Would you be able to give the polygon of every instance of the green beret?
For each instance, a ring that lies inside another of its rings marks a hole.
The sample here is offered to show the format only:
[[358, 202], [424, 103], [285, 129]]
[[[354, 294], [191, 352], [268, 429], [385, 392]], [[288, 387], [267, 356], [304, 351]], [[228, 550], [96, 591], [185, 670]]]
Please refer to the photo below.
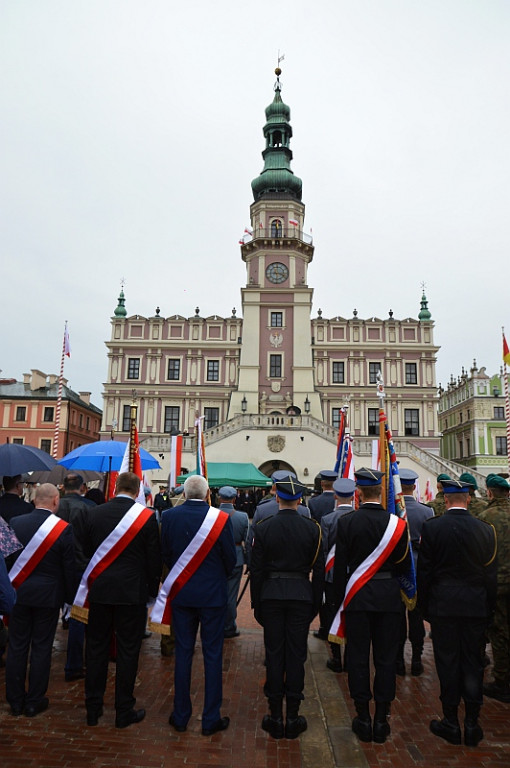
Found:
[[473, 475], [467, 472], [465, 472], [460, 475], [459, 480], [463, 482], [466, 482], [471, 484], [475, 490], [479, 488], [476, 481]]
[[487, 488], [501, 488], [506, 490], [510, 490], [510, 486], [506, 480], [500, 476], [495, 474], [488, 474], [486, 481]]
[[436, 478], [437, 482], [442, 482], [446, 480], [451, 480], [451, 478], [448, 474], [444, 473], [440, 473]]

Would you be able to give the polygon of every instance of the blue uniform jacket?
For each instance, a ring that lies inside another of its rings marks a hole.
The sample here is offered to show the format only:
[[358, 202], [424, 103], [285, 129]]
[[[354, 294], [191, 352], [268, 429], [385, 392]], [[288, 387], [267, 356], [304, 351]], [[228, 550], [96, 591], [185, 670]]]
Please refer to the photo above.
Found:
[[[218, 539], [198, 569], [185, 584], [173, 600], [174, 605], [193, 607], [219, 607], [227, 604], [227, 579], [236, 564], [236, 549], [234, 540], [232, 523], [229, 517]], [[161, 534], [162, 553], [165, 564], [171, 569], [198, 531], [209, 509], [207, 501], [187, 500], [180, 506], [165, 510], [162, 515]]]

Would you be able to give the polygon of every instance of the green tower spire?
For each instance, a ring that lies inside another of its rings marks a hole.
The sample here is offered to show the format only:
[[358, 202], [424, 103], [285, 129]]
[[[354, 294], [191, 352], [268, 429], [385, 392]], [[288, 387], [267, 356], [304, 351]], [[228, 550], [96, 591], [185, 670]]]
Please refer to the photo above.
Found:
[[277, 78], [274, 88], [275, 94], [273, 101], [265, 110], [266, 122], [263, 131], [266, 141], [266, 147], [262, 154], [264, 161], [264, 168], [260, 175], [251, 182], [255, 202], [266, 196], [301, 200], [302, 194], [302, 180], [295, 175], [290, 168], [292, 153], [289, 146], [292, 135], [292, 129], [290, 125], [290, 108], [282, 101], [280, 78], [281, 70], [278, 66], [275, 70]]
[[122, 288], [120, 294], [118, 298], [118, 304], [114, 312], [114, 316], [119, 318], [127, 316], [127, 311], [125, 307], [125, 296]]
[[423, 284], [423, 289], [421, 303], [421, 309], [417, 318], [421, 321], [431, 321], [431, 313], [428, 308], [428, 302], [425, 293], [425, 287]]

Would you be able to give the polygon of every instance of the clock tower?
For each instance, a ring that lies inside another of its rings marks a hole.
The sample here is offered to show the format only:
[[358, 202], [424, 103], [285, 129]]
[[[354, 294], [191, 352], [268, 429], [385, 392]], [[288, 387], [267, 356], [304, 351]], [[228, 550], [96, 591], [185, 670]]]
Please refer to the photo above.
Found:
[[263, 129], [266, 145], [263, 153], [264, 167], [260, 175], [251, 182], [254, 200], [251, 206], [251, 233], [244, 238], [241, 251], [247, 270], [247, 285], [242, 289], [243, 333], [239, 367], [238, 390], [232, 393], [229, 418], [242, 411], [241, 403], [245, 400], [245, 410], [252, 414], [283, 414], [291, 412], [307, 412], [319, 419], [323, 418], [319, 395], [315, 392], [310, 321], [313, 291], [308, 285], [307, 268], [313, 257], [312, 237], [304, 232], [305, 207], [302, 201], [302, 182], [291, 169], [292, 152], [290, 148], [291, 137], [290, 110], [281, 97], [280, 68], [276, 68], [275, 98], [266, 109], [266, 123]]

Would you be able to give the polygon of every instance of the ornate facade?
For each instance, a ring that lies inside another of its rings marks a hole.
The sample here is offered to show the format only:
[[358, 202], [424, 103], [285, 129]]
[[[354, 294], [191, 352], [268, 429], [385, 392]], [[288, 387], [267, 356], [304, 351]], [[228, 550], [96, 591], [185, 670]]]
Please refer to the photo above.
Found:
[[442, 433], [441, 444], [441, 455], [483, 475], [508, 471], [507, 433], [506, 429], [504, 389], [504, 375], [503, 371], [493, 376], [488, 375], [484, 367], [478, 369], [475, 360], [469, 373], [463, 369], [461, 375], [456, 379], [452, 376], [446, 388], [440, 387], [439, 410], [439, 426]]

